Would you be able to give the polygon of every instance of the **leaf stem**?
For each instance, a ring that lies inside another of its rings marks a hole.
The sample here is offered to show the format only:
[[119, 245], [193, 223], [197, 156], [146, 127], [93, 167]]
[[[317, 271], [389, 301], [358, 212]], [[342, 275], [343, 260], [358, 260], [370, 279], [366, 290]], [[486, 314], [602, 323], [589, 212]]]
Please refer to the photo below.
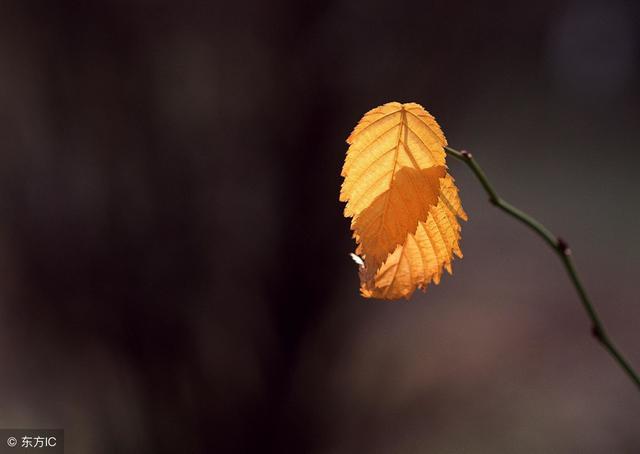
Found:
[[571, 251], [567, 243], [562, 239], [557, 237], [538, 221], [499, 197], [486, 175], [470, 153], [466, 151], [459, 151], [447, 146], [443, 147], [447, 154], [465, 163], [475, 175], [489, 196], [489, 201], [494, 205], [526, 225], [538, 234], [552, 249], [560, 258], [565, 268], [585, 310], [592, 324], [592, 334], [614, 359], [640, 390], [640, 377], [610, 339], [598, 314], [591, 302], [580, 280], [571, 257]]

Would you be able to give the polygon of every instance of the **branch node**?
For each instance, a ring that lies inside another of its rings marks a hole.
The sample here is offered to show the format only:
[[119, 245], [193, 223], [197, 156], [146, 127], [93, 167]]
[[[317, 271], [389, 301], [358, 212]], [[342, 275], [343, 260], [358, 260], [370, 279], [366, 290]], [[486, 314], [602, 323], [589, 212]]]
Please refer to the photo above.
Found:
[[571, 250], [568, 244], [563, 238], [559, 237], [558, 236], [557, 243], [557, 248], [562, 254], [566, 256], [570, 256], [571, 254]]
[[593, 325], [591, 329], [591, 333], [593, 337], [600, 341], [602, 341], [604, 339], [603, 332], [601, 327], [597, 325]]

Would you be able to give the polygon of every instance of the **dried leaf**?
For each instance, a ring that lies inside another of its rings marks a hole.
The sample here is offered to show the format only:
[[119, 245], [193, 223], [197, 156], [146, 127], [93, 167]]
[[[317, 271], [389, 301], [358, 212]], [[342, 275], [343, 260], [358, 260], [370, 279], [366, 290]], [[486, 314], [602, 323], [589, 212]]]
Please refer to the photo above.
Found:
[[345, 216], [352, 217], [351, 227], [357, 244], [356, 252], [365, 262], [360, 268], [361, 292], [362, 296], [388, 299], [409, 298], [416, 288], [424, 289], [429, 282], [439, 283], [443, 267], [450, 272], [453, 255], [463, 257], [459, 247], [460, 229], [457, 216], [466, 220], [453, 179], [446, 171], [444, 146], [446, 139], [435, 119], [418, 104], [390, 102], [366, 113], [347, 140], [350, 145], [342, 171], [343, 181], [340, 200], [346, 203]]

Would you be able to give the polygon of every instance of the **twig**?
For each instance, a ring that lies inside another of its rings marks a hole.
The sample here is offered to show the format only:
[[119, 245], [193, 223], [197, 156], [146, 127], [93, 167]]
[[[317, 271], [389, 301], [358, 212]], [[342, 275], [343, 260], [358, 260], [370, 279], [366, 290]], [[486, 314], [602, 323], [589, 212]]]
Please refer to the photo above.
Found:
[[610, 354], [640, 390], [640, 378], [635, 370], [618, 350], [610, 339], [576, 272], [571, 256], [571, 251], [567, 243], [561, 238], [557, 237], [538, 221], [502, 199], [489, 182], [485, 174], [469, 152], [456, 150], [445, 145], [445, 150], [447, 154], [467, 164], [479, 181], [489, 196], [489, 201], [494, 205], [534, 230], [552, 249], [560, 258], [580, 298], [582, 304], [592, 324], [591, 333]]

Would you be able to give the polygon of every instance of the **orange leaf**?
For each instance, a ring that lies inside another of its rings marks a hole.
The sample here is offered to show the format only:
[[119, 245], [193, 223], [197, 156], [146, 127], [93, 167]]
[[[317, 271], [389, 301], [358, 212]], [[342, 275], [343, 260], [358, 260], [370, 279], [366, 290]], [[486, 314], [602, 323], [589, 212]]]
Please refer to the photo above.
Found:
[[364, 264], [360, 266], [361, 292], [362, 296], [388, 299], [409, 298], [416, 288], [424, 289], [430, 281], [439, 282], [443, 267], [450, 272], [453, 254], [463, 257], [459, 248], [460, 228], [457, 217], [466, 220], [453, 179], [446, 171], [444, 146], [446, 139], [435, 119], [418, 104], [391, 102], [367, 112], [346, 141], [350, 144], [342, 171], [343, 181], [340, 200], [346, 202], [345, 216], [352, 217], [351, 227], [357, 244], [356, 253], [363, 257]]

